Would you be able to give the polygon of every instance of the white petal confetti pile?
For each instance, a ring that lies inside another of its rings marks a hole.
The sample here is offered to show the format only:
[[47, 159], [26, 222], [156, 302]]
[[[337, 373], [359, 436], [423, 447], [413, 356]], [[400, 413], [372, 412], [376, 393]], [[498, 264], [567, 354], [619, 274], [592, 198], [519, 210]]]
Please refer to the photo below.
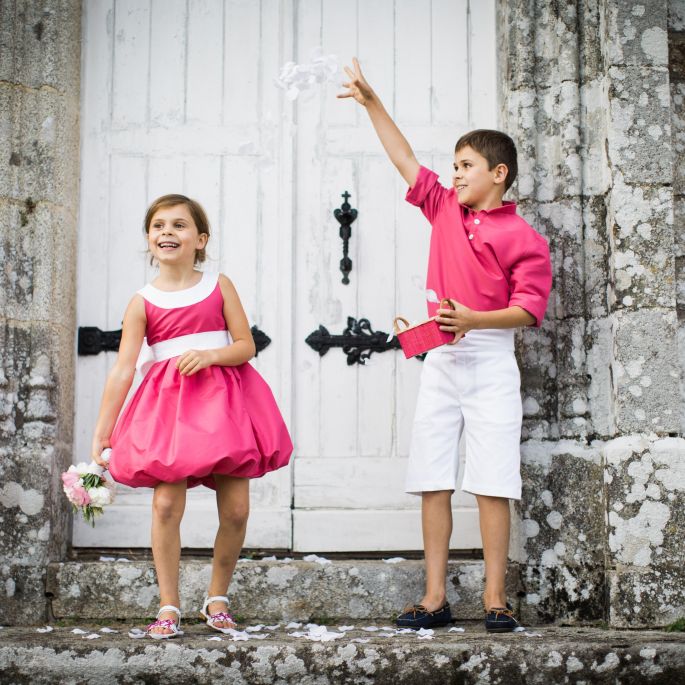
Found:
[[392, 558], [383, 559], [383, 562], [387, 564], [396, 564], [406, 560], [405, 558], [401, 557], [390, 557]]
[[49, 633], [53, 631], [54, 630], [53, 627], [49, 626], [45, 626], [44, 628], [38, 628], [37, 631], [39, 633]]
[[420, 628], [416, 633], [418, 639], [427, 639], [431, 640], [434, 639], [434, 630], [430, 629]]
[[86, 634], [87, 631], [85, 631], [79, 628], [74, 628], [71, 632], [74, 634], [78, 634], [82, 635]]
[[463, 627], [450, 627], [448, 631], [449, 633], [454, 632], [458, 632], [462, 633], [466, 631], [465, 630]]
[[323, 566], [333, 563], [330, 560], [315, 554], [311, 554], [303, 557], [303, 561], [308, 562], [317, 563]]
[[94, 639], [98, 639], [102, 636], [96, 633], [90, 633], [92, 634], [85, 635], [82, 639], [92, 640]]
[[288, 634], [290, 637], [305, 638], [312, 641], [323, 642], [332, 641], [344, 637], [346, 633], [342, 632], [329, 631], [325, 625], [307, 624], [308, 632], [298, 631]]
[[296, 100], [302, 91], [309, 90], [317, 84], [328, 82], [340, 85], [340, 72], [337, 57], [333, 55], [324, 55], [322, 48], [318, 46], [310, 54], [310, 61], [306, 63], [287, 62], [282, 67], [279, 75], [275, 82], [277, 86], [285, 90], [286, 97], [292, 101]]

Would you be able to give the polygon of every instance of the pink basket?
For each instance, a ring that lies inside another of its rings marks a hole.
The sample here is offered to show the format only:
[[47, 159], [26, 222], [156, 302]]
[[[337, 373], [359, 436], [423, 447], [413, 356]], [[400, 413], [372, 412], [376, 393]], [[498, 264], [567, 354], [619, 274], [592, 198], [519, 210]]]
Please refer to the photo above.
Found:
[[[454, 339], [454, 334], [440, 330], [440, 325], [433, 317], [423, 322], [410, 326], [407, 320], [402, 317], [396, 317], [394, 321], [394, 330], [406, 358], [410, 358], [450, 342]], [[444, 300], [440, 303], [451, 308], [449, 301]], [[403, 323], [405, 328], [400, 328], [399, 322]]]

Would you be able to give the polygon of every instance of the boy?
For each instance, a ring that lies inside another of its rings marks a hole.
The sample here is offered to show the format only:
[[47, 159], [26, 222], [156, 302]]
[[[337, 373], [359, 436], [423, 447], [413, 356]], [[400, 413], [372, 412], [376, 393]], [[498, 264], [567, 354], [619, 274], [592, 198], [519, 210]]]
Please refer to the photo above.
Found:
[[509, 499], [521, 499], [520, 444], [522, 414], [519, 373], [514, 354], [514, 328], [542, 323], [551, 287], [551, 266], [547, 241], [516, 214], [516, 204], [501, 200], [517, 174], [516, 149], [510, 137], [498, 131], [477, 130], [462, 136], [455, 146], [454, 189], [442, 188], [435, 173], [419, 165], [410, 146], [362, 75], [357, 59], [353, 59], [354, 71], [345, 67], [349, 82], [343, 84], [348, 90], [337, 97], [351, 97], [365, 107], [387, 154], [410, 187], [406, 200], [420, 208], [431, 223], [432, 230], [426, 287], [452, 303], [453, 310], [428, 302], [429, 317], [437, 314], [441, 329], [455, 334], [454, 342], [427, 354], [422, 372], [407, 473], [406, 491], [422, 495], [422, 520], [426, 573], [426, 592], [419, 603], [405, 609], [396, 621], [399, 626], [416, 628], [447, 625], [452, 619], [445, 588], [449, 545], [452, 528], [451, 496], [457, 481], [459, 435], [465, 431], [466, 457], [463, 488], [477, 497], [484, 556], [486, 581], [483, 599], [488, 632], [511, 632], [518, 624], [506, 599], [505, 586], [510, 522]]

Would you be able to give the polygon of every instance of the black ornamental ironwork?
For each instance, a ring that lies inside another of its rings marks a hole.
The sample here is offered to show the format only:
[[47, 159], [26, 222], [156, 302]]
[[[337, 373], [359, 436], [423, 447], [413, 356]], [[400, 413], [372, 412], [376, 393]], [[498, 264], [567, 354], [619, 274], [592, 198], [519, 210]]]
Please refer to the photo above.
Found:
[[[118, 351], [122, 333], [121, 329], [113, 331], [103, 331], [96, 327], [78, 327], [77, 350], [79, 356], [85, 356], [96, 355], [103, 351]], [[256, 354], [264, 350], [271, 342], [271, 338], [262, 331], [255, 325], [251, 329], [256, 349]]]
[[349, 274], [352, 269], [352, 260], [348, 257], [349, 245], [349, 241], [351, 237], [351, 225], [356, 220], [358, 213], [357, 209], [352, 208], [348, 201], [351, 196], [346, 190], [342, 195], [344, 201], [340, 208], [335, 209], [333, 213], [340, 225], [339, 233], [343, 243], [343, 257], [340, 261], [340, 270], [343, 274], [342, 283], [346, 285], [350, 283]]
[[347, 327], [342, 334], [332, 334], [322, 325], [307, 336], [305, 342], [322, 356], [326, 354], [331, 348], [339, 347], [347, 357], [347, 365], [366, 364], [374, 352], [380, 353], [388, 350], [399, 349], [400, 345], [396, 337], [382, 331], [374, 331], [369, 320], [364, 317], [358, 320], [352, 317], [347, 317]]

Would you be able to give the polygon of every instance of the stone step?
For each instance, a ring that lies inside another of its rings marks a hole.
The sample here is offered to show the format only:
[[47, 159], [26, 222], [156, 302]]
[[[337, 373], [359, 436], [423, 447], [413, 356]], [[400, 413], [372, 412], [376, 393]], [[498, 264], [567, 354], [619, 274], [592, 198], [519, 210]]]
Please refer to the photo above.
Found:
[[[163, 642], [128, 637], [129, 626], [120, 626], [117, 634], [100, 634], [98, 639], [84, 639], [89, 634], [72, 634], [73, 627], [58, 626], [48, 633], [38, 633], [36, 628], [6, 628], [0, 632], [0, 683], [36, 685], [60, 683], [108, 684], [113, 683], [208, 683], [304, 685], [338, 685], [442, 683], [505, 683], [509, 685], [547, 685], [565, 683], [605, 685], [621, 683], [649, 683], [653, 685], [672, 685], [685, 682], [685, 635], [672, 633], [548, 627], [529, 633], [487, 635], [480, 624], [464, 626], [464, 633], [449, 632], [444, 627], [423, 638], [415, 634], [395, 634], [387, 636], [361, 630], [358, 625], [332, 641], [323, 642], [292, 636], [293, 629], [262, 630], [266, 638], [235, 641], [229, 636], [209, 632], [208, 627], [197, 623], [184, 626], [185, 636]], [[100, 626], [80, 624], [80, 629], [96, 632]], [[327, 630], [340, 633], [335, 625]]]
[[[381, 560], [336, 560], [326, 561], [282, 560], [240, 560], [229, 593], [232, 599], [231, 607], [235, 614], [246, 620], [274, 623], [281, 620], [334, 621], [341, 617], [357, 619], [384, 617], [387, 622], [406, 604], [418, 601], [422, 596], [424, 576], [423, 561], [406, 560], [390, 564]], [[75, 561], [50, 564], [48, 570], [47, 589], [55, 619], [106, 620], [145, 618], [154, 615], [158, 606], [158, 589], [152, 561]], [[483, 561], [453, 560], [448, 565], [448, 597], [455, 616], [461, 620], [482, 618]], [[210, 581], [210, 561], [206, 559], [182, 559], [180, 575], [181, 604], [184, 611], [197, 611]], [[508, 594], [515, 603], [517, 597], [517, 569], [510, 569]]]

